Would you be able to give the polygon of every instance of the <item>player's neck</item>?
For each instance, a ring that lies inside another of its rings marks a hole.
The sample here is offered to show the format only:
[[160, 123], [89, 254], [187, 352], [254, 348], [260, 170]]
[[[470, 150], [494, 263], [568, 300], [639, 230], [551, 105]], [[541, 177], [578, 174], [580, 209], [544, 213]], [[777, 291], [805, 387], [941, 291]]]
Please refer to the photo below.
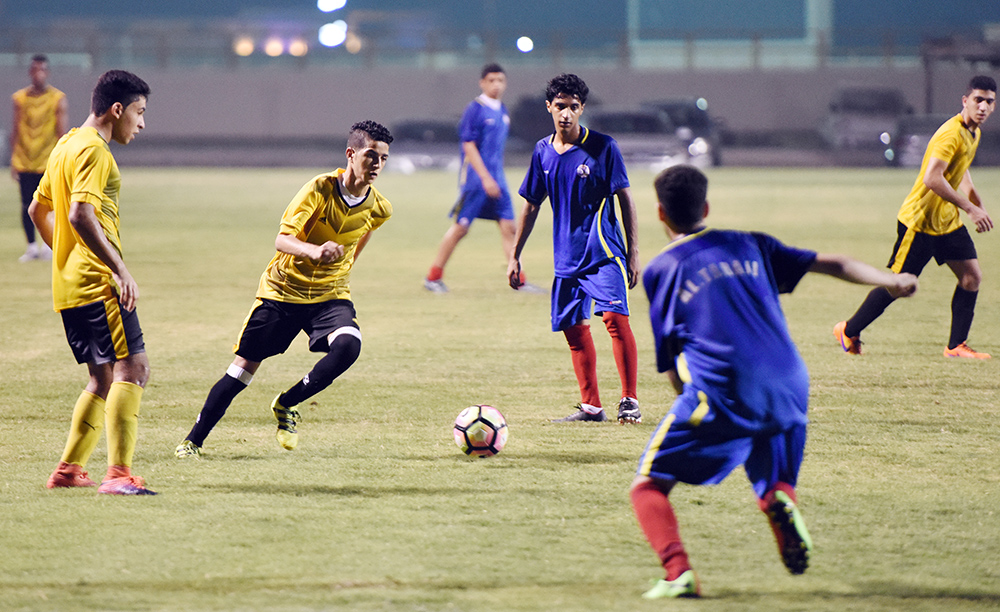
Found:
[[92, 113], [80, 127], [90, 127], [94, 128], [106, 143], [110, 143], [113, 135], [113, 123], [106, 120], [104, 116], [97, 116]]
[[574, 145], [579, 139], [582, 132], [582, 127], [578, 124], [571, 129], [565, 131], [557, 129], [554, 134], [552, 143], [554, 148], [558, 151], [562, 152]]
[[341, 175], [340, 180], [340, 185], [342, 189], [355, 198], [361, 198], [365, 196], [370, 186], [367, 182], [363, 181], [360, 177], [356, 176], [349, 166]]
[[36, 96], [42, 95], [48, 90], [49, 86], [47, 83], [41, 85], [40, 87], [33, 83], [29, 90], [29, 95]]
[[979, 126], [979, 124], [971, 117], [967, 111], [963, 109], [961, 114], [963, 126], [971, 132], [974, 133]]

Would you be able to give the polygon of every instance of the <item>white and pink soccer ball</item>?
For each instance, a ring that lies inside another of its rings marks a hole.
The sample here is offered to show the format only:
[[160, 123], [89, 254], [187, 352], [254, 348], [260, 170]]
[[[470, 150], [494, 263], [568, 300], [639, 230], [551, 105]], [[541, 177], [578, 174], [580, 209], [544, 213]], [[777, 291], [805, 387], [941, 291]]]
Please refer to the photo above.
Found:
[[504, 416], [494, 407], [487, 405], [473, 405], [463, 410], [456, 419], [453, 430], [454, 439], [457, 445], [465, 454], [482, 458], [493, 456], [500, 452], [506, 444], [508, 437], [508, 428]]

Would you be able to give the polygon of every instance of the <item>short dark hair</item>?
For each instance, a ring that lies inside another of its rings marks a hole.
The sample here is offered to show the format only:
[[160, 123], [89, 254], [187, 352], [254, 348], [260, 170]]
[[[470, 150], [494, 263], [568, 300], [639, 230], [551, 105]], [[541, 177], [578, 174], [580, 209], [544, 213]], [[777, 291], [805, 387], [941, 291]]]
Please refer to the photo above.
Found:
[[485, 79], [487, 75], [494, 73], [498, 73], [505, 74], [504, 69], [497, 63], [490, 63], [485, 65], [484, 65], [481, 71], [481, 79]]
[[146, 82], [137, 76], [129, 72], [121, 70], [109, 70], [100, 76], [92, 94], [91, 111], [96, 115], [102, 115], [107, 112], [114, 103], [121, 103], [125, 108], [140, 98], [150, 96], [150, 87]]
[[581, 104], [585, 104], [588, 96], [589, 90], [586, 84], [581, 78], [574, 74], [560, 74], [549, 81], [546, 90], [546, 101], [550, 102], [556, 97], [560, 95], [578, 98]]
[[659, 204], [664, 214], [677, 229], [692, 229], [703, 219], [707, 194], [708, 180], [705, 174], [695, 167], [686, 165], [676, 165], [663, 171], [654, 179], [654, 186]]
[[391, 144], [393, 140], [391, 133], [386, 127], [374, 121], [369, 120], [365, 120], [356, 123], [351, 126], [348, 142], [348, 147], [358, 150], [364, 147], [368, 140], [385, 142], [387, 144]]
[[979, 90], [997, 92], [997, 85], [995, 80], [991, 77], [983, 75], [977, 75], [971, 79], [968, 86], [967, 93], [977, 89]]
[[36, 54], [32, 56], [31, 61], [33, 63], [44, 63], [48, 64], [49, 60], [45, 54]]

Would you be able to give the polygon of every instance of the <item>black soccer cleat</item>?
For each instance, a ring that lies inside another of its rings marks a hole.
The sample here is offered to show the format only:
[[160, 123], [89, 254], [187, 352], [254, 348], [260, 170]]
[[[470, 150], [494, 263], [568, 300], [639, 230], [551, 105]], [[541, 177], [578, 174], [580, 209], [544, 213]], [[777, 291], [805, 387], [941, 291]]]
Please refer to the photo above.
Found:
[[570, 415], [560, 419], [554, 419], [552, 422], [556, 423], [565, 422], [588, 421], [597, 422], [603, 422], [608, 420], [607, 416], [603, 409], [596, 413], [592, 414], [583, 410], [581, 404], [576, 404], [577, 411]]

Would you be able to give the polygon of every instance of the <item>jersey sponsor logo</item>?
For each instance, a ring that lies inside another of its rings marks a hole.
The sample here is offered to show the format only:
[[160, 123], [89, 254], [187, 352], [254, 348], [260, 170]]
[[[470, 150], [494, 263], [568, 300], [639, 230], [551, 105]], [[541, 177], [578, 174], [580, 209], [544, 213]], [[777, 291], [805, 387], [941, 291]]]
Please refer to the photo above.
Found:
[[748, 260], [741, 262], [736, 259], [729, 262], [723, 261], [712, 263], [696, 271], [693, 278], [686, 279], [680, 292], [680, 299], [682, 303], [687, 303], [703, 288], [715, 280], [727, 277], [748, 276], [755, 277], [759, 276], [759, 262]]

